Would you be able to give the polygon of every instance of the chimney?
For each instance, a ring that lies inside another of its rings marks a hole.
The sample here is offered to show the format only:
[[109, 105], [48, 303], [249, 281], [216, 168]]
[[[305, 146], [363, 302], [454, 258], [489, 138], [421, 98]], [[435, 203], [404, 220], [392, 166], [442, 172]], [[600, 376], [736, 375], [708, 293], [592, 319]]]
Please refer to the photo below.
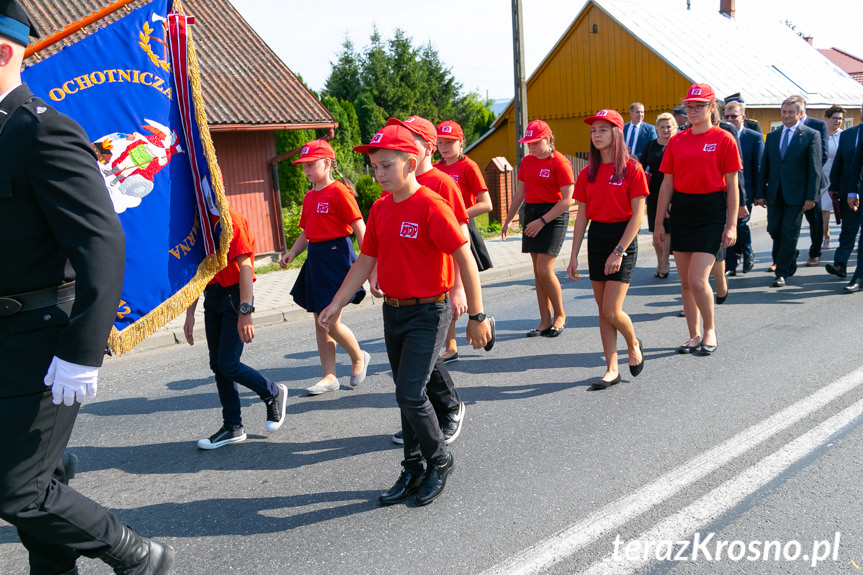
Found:
[[735, 16], [735, 0], [720, 0], [720, 8], [719, 12], [725, 16], [733, 19]]
[[804, 40], [808, 42], [809, 45], [813, 45], [813, 37], [811, 36], [806, 36], [805, 35]]

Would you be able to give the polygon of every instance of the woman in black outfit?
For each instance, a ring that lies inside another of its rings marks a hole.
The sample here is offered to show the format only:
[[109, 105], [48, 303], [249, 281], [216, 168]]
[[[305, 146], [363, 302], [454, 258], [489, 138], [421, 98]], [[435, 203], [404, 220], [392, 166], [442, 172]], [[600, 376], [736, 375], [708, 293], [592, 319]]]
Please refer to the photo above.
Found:
[[[650, 232], [654, 232], [658, 197], [664, 174], [659, 170], [666, 146], [671, 137], [677, 132], [678, 126], [672, 114], [664, 113], [657, 117], [656, 126], [658, 138], [647, 143], [641, 154], [640, 161], [648, 178], [649, 195], [646, 200], [648, 224]], [[654, 245], [657, 261], [657, 266], [654, 276], [665, 280], [669, 274], [670, 236], [669, 220], [665, 217], [664, 226], [666, 233], [665, 240], [662, 245]]]

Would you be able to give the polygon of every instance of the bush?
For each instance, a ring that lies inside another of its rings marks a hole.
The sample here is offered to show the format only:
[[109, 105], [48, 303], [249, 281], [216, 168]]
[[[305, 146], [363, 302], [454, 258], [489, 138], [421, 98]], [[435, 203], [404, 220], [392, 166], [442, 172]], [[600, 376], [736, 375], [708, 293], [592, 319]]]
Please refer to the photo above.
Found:
[[370, 175], [362, 175], [355, 184], [355, 188], [357, 195], [357, 202], [364, 219], [368, 219], [370, 209], [373, 203], [380, 198], [382, 191], [382, 186], [376, 182]]
[[299, 226], [302, 209], [301, 204], [294, 204], [283, 208], [283, 224], [285, 232], [285, 237], [287, 249], [289, 250], [303, 230]]

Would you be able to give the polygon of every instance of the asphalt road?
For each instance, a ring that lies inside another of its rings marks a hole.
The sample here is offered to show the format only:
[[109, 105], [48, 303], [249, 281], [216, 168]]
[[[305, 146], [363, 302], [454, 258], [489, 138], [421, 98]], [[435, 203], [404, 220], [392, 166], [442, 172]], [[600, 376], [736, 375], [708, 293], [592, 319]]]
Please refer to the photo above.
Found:
[[[264, 430], [265, 409], [253, 394], [243, 393], [247, 442], [208, 452], [198, 450], [194, 443], [220, 427], [218, 401], [207, 363], [205, 342], [107, 360], [96, 400], [83, 407], [70, 448], [79, 457], [81, 470], [72, 485], [110, 508], [140, 533], [169, 542], [177, 549], [176, 574], [238, 574], [589, 573], [853, 573], [863, 566], [860, 475], [863, 470], [863, 360], [859, 351], [863, 294], [841, 294], [842, 282], [818, 268], [802, 268], [781, 291], [769, 288], [769, 243], [762, 227], [756, 230], [757, 265], [752, 273], [731, 279], [731, 296], [717, 311], [719, 349], [713, 357], [678, 356], [673, 349], [687, 339], [675, 273], [667, 281], [653, 278], [653, 254], [643, 251], [625, 306], [646, 349], [646, 370], [636, 379], [630, 378], [621, 354], [623, 384], [597, 393], [589, 385], [604, 372], [595, 307], [589, 281], [571, 282], [561, 273], [568, 319], [566, 331], [557, 339], [523, 337], [538, 321], [531, 277], [485, 287], [485, 310], [497, 318], [498, 342], [492, 353], [461, 348], [462, 361], [450, 365], [467, 410], [464, 431], [452, 447], [457, 465], [444, 494], [430, 506], [378, 507], [377, 496], [397, 478], [402, 451], [389, 440], [399, 421], [383, 342], [379, 308], [355, 309], [343, 316], [373, 357], [369, 378], [360, 386], [309, 399], [302, 390], [320, 375], [311, 320], [259, 329], [243, 360], [290, 388], [286, 425], [271, 435]], [[10, 525], [0, 522], [0, 574], [26, 574], [26, 555]], [[692, 542], [714, 534], [695, 560], [662, 559], [665, 543]], [[782, 547], [779, 560], [735, 559], [742, 545], [775, 541]], [[81, 560], [83, 575], [110, 573], [99, 561]], [[345, 353], [339, 353], [340, 374], [345, 384], [349, 370]], [[727, 544], [718, 560], [715, 549], [719, 540]], [[800, 248], [809, 245], [805, 226]]]

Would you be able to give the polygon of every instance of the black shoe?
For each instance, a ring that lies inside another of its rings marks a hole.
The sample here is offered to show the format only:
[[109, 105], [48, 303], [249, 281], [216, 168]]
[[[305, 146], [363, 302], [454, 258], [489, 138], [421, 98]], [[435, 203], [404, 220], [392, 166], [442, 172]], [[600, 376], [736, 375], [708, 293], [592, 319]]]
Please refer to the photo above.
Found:
[[849, 284], [844, 287], [844, 293], [855, 293], [861, 289], [861, 279], [854, 278]]
[[541, 330], [535, 328], [530, 330], [526, 333], [526, 337], [530, 337], [547, 336], [550, 332], [551, 328], [548, 328]]
[[644, 356], [644, 351], [642, 343], [640, 339], [636, 338], [637, 339], [642, 356], [642, 359], [640, 363], [635, 365], [629, 365], [629, 369], [632, 376], [637, 377], [643, 370], [645, 361]]
[[750, 272], [754, 268], [754, 264], [755, 258], [752, 256], [744, 259], [742, 271], [745, 274]]
[[785, 287], [786, 283], [785, 278], [780, 276], [775, 279], [771, 286], [772, 288]]
[[491, 336], [484, 348], [485, 351], [490, 351], [494, 346], [496, 341], [496, 337], [495, 322], [494, 318], [488, 315], [487, 320], [488, 318], [491, 334]]
[[122, 531], [119, 539], [109, 550], [102, 553], [97, 557], [113, 568], [115, 574], [122, 575], [163, 575], [168, 573], [173, 561], [174, 551], [171, 546], [141, 537], [127, 526], [122, 526]]
[[701, 355], [706, 356], [710, 355], [715, 352], [718, 346], [718, 343], [714, 345], [709, 345], [702, 343], [701, 346]]
[[825, 268], [827, 272], [840, 278], [844, 278], [847, 276], [846, 269], [846, 265], [841, 263], [834, 264], [826, 264]]
[[379, 496], [379, 502], [384, 505], [390, 505], [404, 501], [417, 492], [422, 482], [423, 474], [403, 469], [395, 484], [387, 491], [383, 493]]
[[717, 294], [715, 300], [716, 305], [722, 305], [727, 299], [730, 291], [726, 291], [726, 295], [721, 297]]
[[278, 394], [266, 402], [266, 430], [271, 432], [277, 430], [281, 427], [285, 420], [286, 404], [288, 392], [287, 387], [283, 384], [277, 384]]
[[244, 441], [247, 437], [242, 426], [238, 428], [233, 429], [223, 426], [220, 430], [208, 438], [202, 439], [197, 442], [198, 448], [208, 450], [216, 449], [229, 444]]
[[452, 355], [448, 357], [441, 357], [442, 362], [445, 364], [454, 362], [459, 360], [459, 356], [458, 352], [457, 352]]
[[548, 329], [548, 333], [543, 333], [542, 336], [552, 338], [557, 337], [565, 330], [565, 325], [558, 328], [553, 326]]
[[459, 436], [464, 421], [465, 407], [464, 403], [460, 401], [458, 408], [452, 412], [446, 417], [441, 426], [441, 430], [445, 439], [445, 443], [450, 444]]
[[700, 340], [699, 343], [694, 345], [688, 345], [688, 343], [680, 346], [676, 348], [677, 353], [682, 354], [690, 354], [699, 349], [702, 344]]
[[619, 373], [614, 379], [610, 380], [605, 380], [601, 378], [594, 382], [592, 388], [595, 390], [602, 390], [607, 388], [613, 385], [620, 383], [621, 377]]
[[736, 277], [737, 274], [736, 269], [731, 269], [726, 271], [725, 272], [725, 276], [728, 277]]
[[431, 466], [426, 472], [416, 496], [416, 503], [421, 506], [429, 504], [442, 493], [445, 487], [448, 476], [452, 471], [454, 466], [454, 459], [452, 453], [448, 453], [446, 462], [438, 466]]
[[400, 430], [399, 431], [395, 433], [392, 437], [392, 442], [399, 445], [403, 445], [404, 443], [403, 432], [404, 431]]

